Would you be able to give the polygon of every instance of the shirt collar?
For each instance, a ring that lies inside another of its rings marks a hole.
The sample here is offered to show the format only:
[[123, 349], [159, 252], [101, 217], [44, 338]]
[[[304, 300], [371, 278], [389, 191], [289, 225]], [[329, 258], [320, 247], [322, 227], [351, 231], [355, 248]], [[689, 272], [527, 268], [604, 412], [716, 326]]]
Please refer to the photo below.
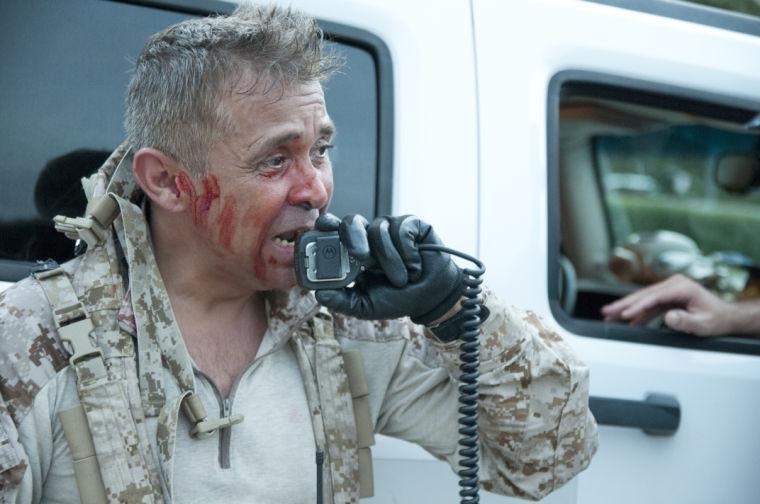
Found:
[[[258, 354], [262, 355], [281, 347], [292, 335], [293, 331], [316, 314], [320, 310], [312, 291], [298, 287], [287, 290], [275, 290], [266, 292], [266, 309], [268, 320], [268, 326]], [[131, 298], [131, 290], [128, 289], [121, 303], [117, 316], [118, 325], [122, 330], [135, 337], [137, 333]]]

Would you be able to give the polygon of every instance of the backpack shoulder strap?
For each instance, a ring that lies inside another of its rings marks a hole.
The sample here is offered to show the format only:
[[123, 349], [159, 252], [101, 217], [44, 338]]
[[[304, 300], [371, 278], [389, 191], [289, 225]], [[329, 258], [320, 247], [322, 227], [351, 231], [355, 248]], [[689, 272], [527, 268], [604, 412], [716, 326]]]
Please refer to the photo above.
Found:
[[313, 342], [306, 342], [303, 337], [295, 343], [309, 400], [311, 409], [318, 413], [313, 415], [315, 432], [319, 451], [321, 439], [324, 444], [329, 465], [333, 498], [335, 502], [357, 502], [359, 498], [371, 497], [373, 492], [372, 462], [370, 448], [374, 443], [374, 430], [369, 410], [368, 389], [360, 351], [343, 351], [334, 335], [333, 319], [328, 312], [322, 310], [309, 321]]
[[343, 350], [344, 367], [348, 381], [352, 401], [357, 437], [360, 498], [368, 498], [374, 496], [374, 486], [371, 447], [375, 444], [374, 431], [374, 425], [371, 417], [369, 403], [369, 391], [362, 356], [360, 350]]
[[[94, 325], [84, 305], [80, 302], [69, 278], [62, 268], [34, 273], [52, 308], [55, 325], [63, 344], [71, 354], [69, 362], [76, 374], [80, 406], [58, 413], [74, 459], [75, 477], [83, 502], [117, 502], [142, 503], [162, 502], [161, 486], [149, 451], [140, 445], [135, 425], [123, 385], [111, 376], [102, 351], [90, 340]], [[110, 359], [109, 365], [115, 365], [119, 359]], [[86, 419], [86, 428], [81, 423]]]

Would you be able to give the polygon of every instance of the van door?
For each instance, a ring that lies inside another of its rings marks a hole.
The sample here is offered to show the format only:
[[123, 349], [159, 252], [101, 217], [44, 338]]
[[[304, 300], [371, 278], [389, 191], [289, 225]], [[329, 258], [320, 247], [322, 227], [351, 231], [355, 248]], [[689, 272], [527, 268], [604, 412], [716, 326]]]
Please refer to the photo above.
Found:
[[[481, 256], [489, 268], [489, 283], [518, 305], [533, 307], [563, 333], [591, 368], [591, 405], [601, 425], [599, 452], [577, 482], [574, 499], [584, 503], [756, 502], [760, 491], [760, 432], [760, 339], [730, 337], [702, 339], [665, 330], [661, 326], [635, 327], [601, 321], [600, 306], [654, 279], [650, 275], [621, 276], [613, 261], [634, 235], [649, 237], [652, 250], [682, 250], [683, 268], [702, 260], [713, 268], [700, 279], [728, 298], [756, 297], [757, 265], [760, 261], [760, 228], [757, 190], [734, 195], [715, 181], [720, 163], [753, 163], [760, 155], [760, 135], [746, 126], [760, 109], [759, 21], [705, 10], [685, 4], [657, 10], [667, 2], [651, 2], [652, 13], [611, 6], [623, 2], [573, 2], [542, 0], [512, 6], [501, 1], [474, 1], [481, 129]], [[643, 260], [645, 272], [663, 274], [676, 271], [674, 262]], [[641, 9], [645, 2], [629, 2]]]

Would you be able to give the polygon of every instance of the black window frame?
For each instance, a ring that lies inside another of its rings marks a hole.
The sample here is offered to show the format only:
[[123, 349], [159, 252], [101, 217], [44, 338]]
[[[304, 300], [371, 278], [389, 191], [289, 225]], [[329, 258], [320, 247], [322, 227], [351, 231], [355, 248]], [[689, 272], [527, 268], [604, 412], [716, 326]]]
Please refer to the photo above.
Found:
[[585, 0], [585, 1], [638, 12], [714, 27], [755, 36], [760, 36], [760, 18], [751, 15], [719, 8], [694, 3], [676, 2], [669, 0]]
[[[355, 47], [367, 51], [374, 62], [377, 76], [376, 84], [377, 108], [377, 135], [375, 197], [375, 215], [391, 214], [392, 204], [394, 144], [394, 103], [393, 66], [390, 50], [383, 40], [371, 32], [351, 26], [317, 18], [327, 40]], [[174, 12], [200, 16], [219, 14], [230, 14], [237, 5], [223, 0], [106, 0], [113, 2], [160, 9]], [[37, 264], [33, 262], [0, 259], [0, 282], [15, 282], [28, 276]]]
[[621, 94], [625, 93], [624, 101], [682, 111], [687, 110], [706, 117], [725, 118], [727, 113], [738, 123], [748, 122], [760, 112], [760, 101], [756, 101], [649, 81], [598, 72], [570, 69], [558, 72], [551, 79], [548, 86], [547, 101], [547, 199], [548, 212], [547, 289], [550, 309], [555, 320], [565, 329], [576, 335], [635, 343], [699, 350], [755, 355], [760, 355], [760, 337], [726, 336], [703, 338], [668, 330], [575, 318], [561, 307], [559, 287], [561, 230], [559, 149], [560, 107], [563, 89], [572, 84], [576, 90], [583, 90], [591, 96], [621, 99]]

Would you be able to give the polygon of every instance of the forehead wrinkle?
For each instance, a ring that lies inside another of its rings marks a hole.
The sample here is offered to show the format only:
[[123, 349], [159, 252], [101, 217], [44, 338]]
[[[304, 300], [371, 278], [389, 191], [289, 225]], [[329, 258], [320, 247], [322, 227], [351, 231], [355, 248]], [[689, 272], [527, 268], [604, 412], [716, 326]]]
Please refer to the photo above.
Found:
[[261, 155], [275, 149], [280, 146], [296, 140], [300, 139], [302, 135], [300, 131], [288, 131], [269, 138], [265, 135], [255, 139], [247, 146], [248, 158], [252, 160]]
[[296, 130], [293, 130], [278, 134], [269, 138], [264, 137], [258, 142], [253, 142], [252, 147], [256, 150], [270, 150], [282, 145], [299, 139], [302, 137], [302, 133]]
[[[267, 139], [265, 135], [255, 139], [247, 146], [247, 150], [254, 157], [259, 153], [271, 151], [282, 145], [298, 140], [302, 138], [302, 133], [299, 128], [291, 131], [287, 131]], [[336, 131], [336, 127], [329, 117], [319, 126], [318, 137], [332, 137]]]

